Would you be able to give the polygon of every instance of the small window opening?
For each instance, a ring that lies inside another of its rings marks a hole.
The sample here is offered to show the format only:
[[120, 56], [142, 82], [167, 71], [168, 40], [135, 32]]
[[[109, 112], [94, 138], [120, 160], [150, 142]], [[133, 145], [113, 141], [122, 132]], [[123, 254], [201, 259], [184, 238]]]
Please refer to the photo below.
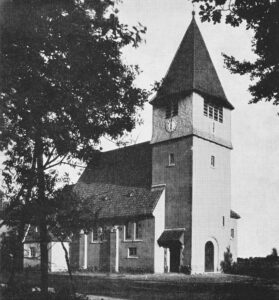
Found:
[[211, 158], [211, 167], [215, 167], [215, 156], [212, 155]]
[[34, 247], [30, 247], [30, 257], [35, 258], [36, 256], [36, 248]]
[[206, 99], [204, 102], [204, 112], [203, 110], [204, 116], [205, 116], [215, 120], [221, 123], [223, 123], [223, 107], [217, 105], [209, 102]]
[[224, 228], [225, 225], [225, 217], [223, 215], [222, 220], [222, 224]]
[[234, 238], [234, 229], [232, 227], [231, 232], [231, 238]]
[[128, 257], [137, 257], [137, 248], [135, 247], [132, 247], [128, 248]]
[[174, 166], [175, 164], [175, 162], [174, 153], [170, 153], [169, 156], [169, 166]]
[[140, 221], [136, 221], [138, 222], [135, 222], [135, 239], [138, 240], [142, 239], [143, 236], [142, 231], [142, 225]]
[[173, 100], [169, 102], [166, 106], [166, 118], [170, 118], [175, 116], [178, 115], [178, 100]]
[[127, 222], [125, 226], [125, 238], [126, 240], [130, 240], [132, 239], [133, 229], [133, 223], [131, 222]]
[[98, 241], [98, 232], [97, 227], [94, 227], [93, 229], [91, 238], [91, 242], [95, 242]]

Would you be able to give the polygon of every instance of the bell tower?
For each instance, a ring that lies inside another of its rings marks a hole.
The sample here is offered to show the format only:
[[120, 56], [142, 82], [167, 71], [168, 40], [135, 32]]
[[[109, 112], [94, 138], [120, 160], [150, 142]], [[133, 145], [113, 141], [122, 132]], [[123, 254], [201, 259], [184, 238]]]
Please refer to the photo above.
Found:
[[230, 153], [232, 148], [231, 141], [231, 112], [234, 108], [227, 99], [193, 14], [192, 20], [185, 34], [159, 90], [151, 102], [153, 107], [152, 156], [152, 185], [166, 184], [166, 212], [165, 221], [167, 234], [161, 239], [161, 245], [170, 251], [170, 270], [177, 271], [183, 267], [190, 266], [193, 272], [218, 271], [223, 254], [230, 242]]

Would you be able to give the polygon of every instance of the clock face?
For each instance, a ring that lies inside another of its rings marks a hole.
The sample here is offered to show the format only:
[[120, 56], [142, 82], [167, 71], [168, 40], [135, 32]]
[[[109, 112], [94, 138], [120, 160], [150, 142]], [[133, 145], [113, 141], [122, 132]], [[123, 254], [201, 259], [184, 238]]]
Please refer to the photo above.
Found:
[[177, 124], [175, 120], [171, 118], [169, 119], [167, 119], [166, 122], [166, 130], [169, 132], [173, 132], [176, 128]]

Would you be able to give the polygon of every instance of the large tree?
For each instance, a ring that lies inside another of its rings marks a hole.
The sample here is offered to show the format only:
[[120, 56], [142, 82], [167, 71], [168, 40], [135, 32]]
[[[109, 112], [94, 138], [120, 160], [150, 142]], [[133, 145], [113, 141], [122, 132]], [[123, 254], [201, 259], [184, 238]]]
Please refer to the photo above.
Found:
[[252, 98], [250, 103], [256, 103], [259, 101], [270, 101], [275, 105], [279, 105], [279, 57], [278, 53], [279, 45], [279, 0], [192, 0], [193, 3], [199, 3], [201, 20], [215, 23], [219, 23], [222, 21], [233, 26], [238, 26], [243, 22], [247, 29], [253, 30], [252, 50], [256, 55], [256, 59], [252, 61], [247, 60], [241, 61], [234, 57], [224, 54], [225, 62], [228, 69], [233, 73], [242, 75], [246, 74], [250, 75], [252, 82], [249, 88]]
[[141, 35], [146, 29], [140, 25], [130, 28], [119, 21], [113, 0], [8, 0], [1, 6], [0, 91], [0, 99], [6, 126], [1, 132], [2, 148], [6, 150], [7, 159], [4, 175], [11, 201], [10, 212], [11, 219], [19, 219], [23, 223], [29, 223], [39, 227], [41, 255], [41, 272], [42, 290], [46, 294], [48, 283], [48, 255], [47, 251], [48, 233], [48, 223], [52, 211], [53, 195], [58, 173], [52, 168], [62, 163], [71, 163], [73, 159], [87, 160], [97, 152], [100, 138], [105, 135], [115, 139], [125, 131], [132, 131], [137, 121], [137, 109], [142, 107], [147, 97], [147, 92], [135, 86], [134, 81], [139, 71], [137, 66], [131, 66], [123, 63], [121, 56], [123, 47], [131, 45], [137, 47], [141, 40]]

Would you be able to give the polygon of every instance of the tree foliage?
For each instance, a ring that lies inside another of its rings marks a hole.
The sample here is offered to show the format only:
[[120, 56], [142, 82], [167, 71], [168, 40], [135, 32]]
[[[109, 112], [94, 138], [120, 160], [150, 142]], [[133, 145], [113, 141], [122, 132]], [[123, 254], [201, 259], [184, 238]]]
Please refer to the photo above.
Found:
[[246, 74], [250, 75], [252, 82], [249, 88], [252, 98], [250, 103], [256, 103], [260, 101], [267, 101], [271, 102], [275, 105], [279, 105], [279, 58], [278, 54], [279, 44], [279, 2], [275, 0], [193, 0], [192, 3], [199, 3], [201, 20], [216, 23], [224, 22], [234, 27], [238, 26], [243, 22], [247, 28], [253, 30], [252, 50], [256, 55], [256, 59], [253, 61], [246, 60], [240, 61], [235, 57], [224, 54], [226, 67], [233, 73], [242, 75]]
[[[114, 0], [7, 0], [1, 7], [0, 32], [1, 36], [0, 55], [0, 103], [6, 125], [0, 131], [1, 149], [6, 151], [7, 159], [5, 163], [4, 177], [11, 202], [6, 215], [7, 225], [29, 224], [38, 225], [40, 229], [41, 259], [44, 276], [47, 276], [47, 249], [48, 229], [57, 213], [57, 194], [55, 190], [58, 177], [55, 166], [64, 163], [71, 163], [76, 159], [87, 161], [98, 152], [99, 141], [102, 136], [108, 136], [113, 139], [134, 128], [138, 120], [137, 110], [142, 107], [147, 98], [148, 92], [135, 86], [134, 81], [139, 72], [139, 67], [125, 64], [122, 59], [122, 49], [127, 46], [137, 47], [146, 28], [140, 25], [130, 28], [119, 20]], [[43, 288], [46, 292], [47, 280], [42, 278], [42, 282], [46, 282]]]

